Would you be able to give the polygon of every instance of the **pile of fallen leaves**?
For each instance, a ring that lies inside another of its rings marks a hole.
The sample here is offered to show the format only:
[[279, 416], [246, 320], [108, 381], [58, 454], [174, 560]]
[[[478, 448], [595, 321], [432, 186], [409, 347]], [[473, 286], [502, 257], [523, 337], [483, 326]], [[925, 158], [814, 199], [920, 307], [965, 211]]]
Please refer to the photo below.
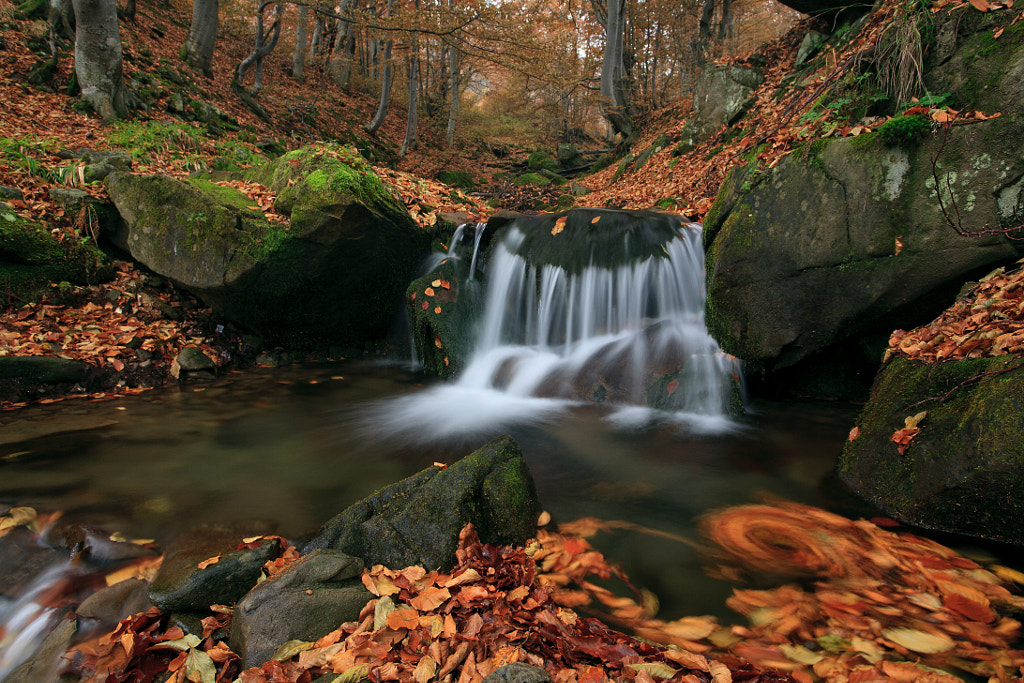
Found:
[[[202, 634], [185, 634], [156, 609], [125, 619], [112, 634], [80, 645], [67, 656], [71, 668], [87, 681], [148, 681], [168, 672], [174, 682], [304, 683], [321, 677], [344, 683], [371, 681], [476, 683], [505, 663], [523, 662], [544, 668], [556, 683], [601, 683], [605, 681], [715, 683], [746, 681], [953, 683], [973, 676], [994, 683], [1020, 682], [1024, 658], [1020, 648], [1021, 624], [1010, 615], [1024, 610], [1024, 599], [1010, 591], [1024, 576], [1006, 567], [986, 568], [933, 541], [884, 529], [870, 521], [853, 521], [816, 508], [793, 504], [735, 506], [705, 518], [703, 529], [716, 548], [717, 572], [729, 580], [799, 581], [768, 590], [736, 590], [728, 605], [749, 618], [750, 626], [722, 626], [712, 617], [691, 617], [665, 622], [649, 616], [652, 603], [580, 535], [540, 531], [526, 549], [481, 544], [471, 526], [462, 531], [457, 566], [447, 573], [415, 567], [394, 570], [378, 565], [364, 572], [362, 582], [376, 597], [357, 618], [314, 642], [289, 641], [262, 667], [239, 672], [238, 658], [221, 640], [231, 609], [217, 606], [203, 622]], [[623, 528], [615, 523], [584, 520], [565, 527], [589, 534]], [[617, 582], [634, 596], [619, 596], [603, 585]], [[609, 621], [640, 638], [610, 629]], [[284, 568], [278, 560], [270, 572]]]
[[895, 354], [927, 362], [936, 362], [955, 359], [993, 357], [1024, 352], [1024, 267], [1008, 273], [1001, 268], [988, 275], [933, 322], [910, 331], [897, 330], [892, 333], [885, 356], [886, 361]]
[[788, 584], [771, 590], [737, 590], [727, 604], [750, 619], [750, 628], [734, 627], [730, 651], [759, 666], [791, 671], [794, 679], [806, 683], [819, 679], [838, 682], [897, 681], [924, 683], [952, 683], [973, 675], [992, 682], [1021, 681], [1024, 653], [1020, 649], [1021, 623], [1005, 614], [1024, 611], [1024, 599], [1007, 589], [1024, 578], [1019, 572], [1003, 567], [987, 569], [939, 544], [910, 534], [890, 532], [869, 521], [853, 521], [819, 509], [793, 504], [734, 507], [705, 520], [706, 534], [721, 548], [724, 575], [736, 580], [738, 571], [812, 580], [809, 585]]
[[[163, 383], [177, 354], [186, 346], [195, 345], [218, 365], [223, 367], [240, 344], [237, 336], [218, 328], [208, 329], [212, 323], [212, 312], [169, 288], [157, 289], [143, 285], [144, 275], [133, 264], [122, 262], [113, 281], [65, 295], [55, 295], [53, 302], [43, 301], [11, 309], [0, 316], [0, 356], [52, 356], [78, 360], [123, 374], [119, 386], [110, 388], [118, 393], [137, 393], [145, 388]], [[0, 408], [5, 410], [24, 406], [25, 402], [2, 402]], [[80, 394], [92, 398], [104, 398], [108, 391]], [[61, 303], [62, 297], [73, 300]]]
[[[714, 660], [697, 653], [644, 641], [610, 629], [598, 619], [583, 617], [554, 600], [552, 589], [539, 580], [535, 556], [561, 538], [550, 534], [545, 542], [527, 549], [481, 544], [471, 524], [461, 533], [457, 566], [450, 572], [427, 571], [420, 567], [392, 570], [378, 565], [363, 574], [363, 584], [379, 598], [368, 603], [355, 622], [347, 623], [313, 643], [292, 641], [283, 645], [273, 659], [259, 668], [237, 673], [237, 656], [212, 636], [226, 622], [223, 614], [204, 618], [202, 636], [185, 634], [155, 609], [122, 621], [115, 632], [99, 641], [80, 646], [69, 655], [70, 666], [86, 681], [147, 681], [162, 672], [172, 672], [169, 682], [192, 680], [213, 683], [236, 678], [243, 683], [289, 683], [309, 681], [323, 675], [344, 674], [343, 681], [476, 682], [506, 663], [523, 662], [547, 669], [556, 683], [600, 683], [611, 680], [649, 683], [664, 679], [680, 683], [782, 682], [791, 680], [787, 674], [761, 671], [728, 654]], [[604, 560], [596, 553], [578, 566], [604, 566]], [[549, 547], [547, 557], [562, 552]]]
[[443, 212], [468, 214], [470, 220], [483, 221], [491, 210], [476, 199], [435, 180], [419, 177], [407, 172], [375, 166], [374, 170], [381, 179], [402, 201], [415, 221], [425, 228], [436, 224], [438, 214]]

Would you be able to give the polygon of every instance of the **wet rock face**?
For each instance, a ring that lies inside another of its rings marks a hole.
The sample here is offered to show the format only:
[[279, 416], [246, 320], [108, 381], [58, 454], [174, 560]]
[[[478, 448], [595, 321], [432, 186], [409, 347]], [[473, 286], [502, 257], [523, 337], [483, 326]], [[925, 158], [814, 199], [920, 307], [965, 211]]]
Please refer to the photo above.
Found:
[[533, 480], [518, 445], [509, 437], [501, 437], [444, 469], [433, 467], [379, 491], [349, 508], [325, 524], [303, 549], [304, 554], [323, 548], [331, 548], [360, 558], [368, 565], [383, 564], [390, 567], [420, 565], [428, 569], [446, 569], [455, 564], [459, 533], [468, 522], [478, 529], [481, 540], [488, 543], [520, 545], [533, 536], [540, 507]]
[[931, 158], [938, 154], [938, 174], [946, 208], [954, 198], [966, 227], [1013, 225], [1012, 207], [1021, 194], [1017, 147], [1006, 140], [1024, 140], [1024, 116], [1006, 116], [967, 127], [953, 128], [947, 140], [929, 139], [907, 147], [886, 147], [877, 134], [817, 143], [804, 154], [793, 154], [773, 169], [757, 169], [755, 163], [736, 170], [724, 184], [704, 224], [708, 281], [707, 318], [710, 331], [724, 350], [757, 367], [772, 370], [789, 366], [867, 328], [901, 306], [915, 305], [942, 287], [958, 287], [973, 274], [1020, 257], [1021, 246], [1000, 235], [961, 236], [947, 222], [936, 196]]
[[[264, 564], [280, 555], [280, 545], [276, 539], [267, 539], [257, 548], [236, 549], [242, 538], [273, 532], [271, 527], [262, 523], [245, 527], [233, 526], [208, 525], [182, 533], [168, 544], [165, 559], [150, 586], [149, 599], [164, 612], [185, 611], [204, 611], [214, 604], [233, 604], [257, 583]], [[202, 568], [198, 566], [217, 555], [218, 561]]]
[[[923, 527], [962, 533], [1024, 545], [1024, 448], [1019, 437], [1024, 429], [1024, 368], [1019, 367], [1019, 358], [1011, 355], [995, 358], [953, 361], [934, 365], [897, 357], [886, 364], [876, 379], [870, 399], [858, 419], [859, 435], [846, 443], [837, 468], [841, 478], [858, 494], [873, 502], [895, 518]], [[918, 432], [902, 454], [892, 439], [895, 432], [904, 428], [906, 419], [927, 410]]]
[[255, 586], [236, 606], [232, 618], [231, 649], [241, 656], [244, 669], [261, 666], [285, 643], [291, 640], [312, 641], [332, 631], [344, 622], [355, 621], [364, 605], [374, 597], [361, 583], [362, 561], [336, 550], [322, 549], [309, 553], [280, 573]]

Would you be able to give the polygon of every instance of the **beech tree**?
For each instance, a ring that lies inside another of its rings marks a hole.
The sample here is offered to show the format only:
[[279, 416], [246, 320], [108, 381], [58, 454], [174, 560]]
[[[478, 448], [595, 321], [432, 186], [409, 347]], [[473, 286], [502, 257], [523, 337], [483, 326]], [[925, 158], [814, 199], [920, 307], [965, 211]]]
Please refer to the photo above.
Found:
[[623, 143], [627, 145], [632, 142], [636, 134], [631, 118], [629, 95], [629, 85], [624, 60], [625, 0], [607, 0], [607, 5], [602, 9], [595, 1], [594, 6], [598, 13], [599, 21], [602, 17], [605, 30], [605, 42], [600, 84], [601, 104], [605, 118], [609, 121], [614, 131], [623, 137]]
[[193, 0], [193, 7], [192, 18], [187, 38], [180, 50], [179, 55], [184, 62], [208, 77], [213, 75], [212, 66], [219, 21], [219, 0]]
[[81, 96], [101, 117], [105, 124], [117, 118], [125, 118], [128, 113], [123, 75], [122, 50], [115, 0], [73, 0], [76, 22], [75, 45], [75, 73], [82, 92]]
[[297, 80], [301, 81], [304, 77], [304, 70], [306, 54], [307, 32], [307, 28], [309, 9], [305, 4], [298, 7], [298, 15], [296, 25], [296, 41], [293, 55], [292, 72], [292, 77]]
[[[239, 65], [234, 79], [240, 87], [248, 71], [252, 67], [254, 74], [254, 84], [252, 90], [253, 95], [262, 89], [263, 63], [264, 59], [275, 47], [280, 36], [284, 5], [282, 1], [275, 3], [271, 0], [263, 0], [257, 11], [257, 18], [255, 44], [253, 51]], [[271, 4], [275, 5], [274, 21], [270, 28], [264, 31], [264, 12]]]

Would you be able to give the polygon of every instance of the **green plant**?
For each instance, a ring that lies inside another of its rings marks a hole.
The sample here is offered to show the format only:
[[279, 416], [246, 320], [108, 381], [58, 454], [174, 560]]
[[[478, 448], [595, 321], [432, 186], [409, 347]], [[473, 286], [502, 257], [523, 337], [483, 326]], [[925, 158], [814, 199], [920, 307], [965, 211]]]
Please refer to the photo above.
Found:
[[914, 143], [931, 133], [931, 122], [926, 118], [919, 115], [911, 115], [909, 116], [898, 116], [889, 120], [878, 129], [879, 136], [886, 145], [893, 146]]

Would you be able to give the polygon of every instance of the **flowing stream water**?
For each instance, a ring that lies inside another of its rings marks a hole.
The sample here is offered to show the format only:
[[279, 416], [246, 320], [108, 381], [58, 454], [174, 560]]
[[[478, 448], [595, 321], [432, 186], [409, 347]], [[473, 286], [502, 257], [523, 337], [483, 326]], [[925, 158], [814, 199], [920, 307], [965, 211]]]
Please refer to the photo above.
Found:
[[[0, 504], [64, 511], [64, 521], [81, 522], [132, 538], [152, 538], [164, 543], [179, 531], [200, 523], [255, 518], [275, 520], [284, 536], [301, 535], [373, 491], [439, 461], [453, 462], [498, 435], [509, 433], [517, 439], [533, 472], [542, 504], [558, 522], [589, 516], [616, 521], [616, 532], [600, 534], [594, 543], [639, 585], [658, 594], [665, 618], [709, 613], [732, 619], [723, 603], [732, 587], [704, 575], [696, 520], [707, 510], [773, 497], [857, 511], [830, 475], [857, 408], [840, 404], [752, 404], [740, 419], [727, 415], [739, 365], [718, 350], [703, 323], [703, 259], [698, 228], [681, 224], [662, 252], [615, 269], [587, 266], [573, 271], [529, 263], [519, 251], [527, 236], [513, 226], [492, 252], [487, 268], [487, 301], [474, 354], [460, 378], [449, 383], [425, 381], [406, 365], [350, 361], [233, 373], [210, 383], [181, 385], [101, 402], [73, 399], [0, 414]], [[16, 595], [0, 595], [0, 658], [9, 669], [25, 654], [14, 645], [38, 638], [39, 620], [22, 622], [37, 586]], [[683, 359], [687, 370], [678, 376], [681, 411], [655, 411], [640, 405], [648, 368], [667, 359]], [[599, 405], [579, 400], [578, 377], [591, 371], [604, 378], [615, 368], [620, 399]], [[477, 263], [476, 249], [441, 256]]]

